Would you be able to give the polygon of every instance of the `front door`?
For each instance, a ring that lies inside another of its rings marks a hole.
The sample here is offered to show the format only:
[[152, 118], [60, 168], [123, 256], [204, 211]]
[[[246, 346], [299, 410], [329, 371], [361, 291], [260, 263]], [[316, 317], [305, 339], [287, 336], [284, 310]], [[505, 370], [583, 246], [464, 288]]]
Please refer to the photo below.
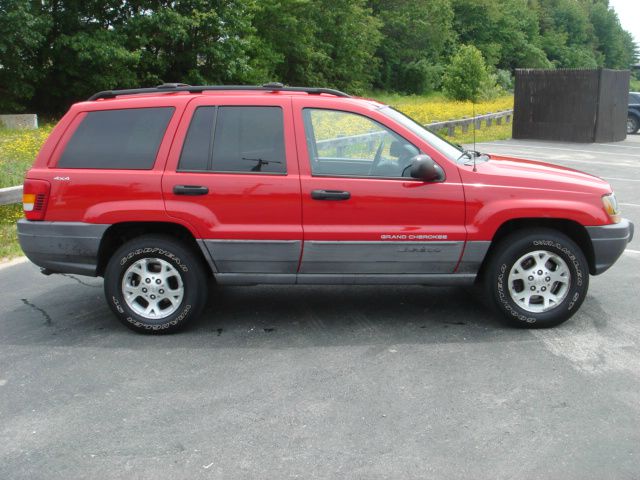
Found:
[[[347, 110], [341, 105], [318, 108], [317, 103], [302, 98], [293, 100], [297, 135], [304, 135], [306, 142], [298, 142], [302, 192], [304, 243], [300, 274], [314, 276], [357, 275], [452, 274], [460, 259], [465, 239], [463, 192], [457, 168], [430, 146], [407, 130], [397, 127], [375, 108], [353, 105]], [[443, 168], [447, 179], [438, 183], [429, 183], [409, 177], [411, 158], [420, 153], [428, 154]]]
[[272, 95], [261, 97], [204, 95], [189, 102], [170, 153], [162, 183], [165, 202], [168, 214], [192, 226], [211, 255], [219, 280], [257, 274], [284, 275], [294, 282], [300, 258], [302, 238], [300, 192], [293, 123], [290, 98]]

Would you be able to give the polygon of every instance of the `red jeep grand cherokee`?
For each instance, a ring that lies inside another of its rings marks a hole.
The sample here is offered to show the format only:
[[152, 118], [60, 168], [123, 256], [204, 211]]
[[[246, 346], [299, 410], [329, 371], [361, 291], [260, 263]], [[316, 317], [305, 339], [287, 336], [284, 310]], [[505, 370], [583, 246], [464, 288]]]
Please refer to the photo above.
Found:
[[53, 131], [27, 175], [24, 186], [25, 219], [18, 222], [19, 239], [25, 254], [47, 274], [64, 272], [103, 277], [107, 302], [123, 324], [137, 331], [156, 333], [174, 331], [201, 313], [207, 298], [207, 283], [212, 276], [219, 284], [400, 284], [455, 285], [482, 281], [495, 306], [516, 326], [545, 327], [560, 324], [576, 312], [586, 296], [590, 274], [601, 274], [615, 262], [633, 236], [633, 224], [621, 218], [610, 184], [591, 175], [543, 163], [477, 154], [451, 145], [396, 110], [372, 100], [354, 98], [334, 90], [267, 85], [260, 87], [197, 87], [167, 83], [156, 88], [100, 92], [87, 101], [73, 105]]

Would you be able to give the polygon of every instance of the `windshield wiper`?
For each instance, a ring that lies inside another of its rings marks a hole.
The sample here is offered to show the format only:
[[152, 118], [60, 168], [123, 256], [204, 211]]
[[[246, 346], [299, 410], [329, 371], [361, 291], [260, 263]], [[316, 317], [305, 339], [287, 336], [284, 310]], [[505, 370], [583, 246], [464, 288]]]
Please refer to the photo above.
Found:
[[271, 160], [267, 161], [262, 159], [263, 158], [244, 158], [243, 156], [242, 160], [249, 161], [254, 161], [258, 163], [250, 170], [253, 172], [261, 172], [262, 170], [262, 166], [268, 165], [272, 163], [279, 164], [283, 163], [280, 161]]
[[482, 154], [476, 150], [466, 149], [467, 150], [463, 150], [461, 155], [456, 159], [456, 162], [460, 161], [463, 157], [467, 157], [471, 160], [481, 156]]
[[488, 154], [482, 153], [475, 150], [467, 149], [468, 150], [463, 150], [462, 154], [457, 158], [456, 163], [464, 157], [468, 157], [470, 160], [464, 163], [465, 166], [473, 166], [473, 172], [477, 171], [476, 165], [476, 161], [478, 158], [485, 157], [488, 159], [491, 157]]

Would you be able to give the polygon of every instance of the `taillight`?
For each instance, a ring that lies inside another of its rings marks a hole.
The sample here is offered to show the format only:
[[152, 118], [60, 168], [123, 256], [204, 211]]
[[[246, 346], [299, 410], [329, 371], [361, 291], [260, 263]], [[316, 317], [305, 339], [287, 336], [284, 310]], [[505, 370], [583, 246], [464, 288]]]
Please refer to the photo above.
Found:
[[50, 184], [46, 181], [42, 180], [26, 179], [23, 186], [23, 209], [27, 220], [43, 220], [45, 215], [50, 189]]

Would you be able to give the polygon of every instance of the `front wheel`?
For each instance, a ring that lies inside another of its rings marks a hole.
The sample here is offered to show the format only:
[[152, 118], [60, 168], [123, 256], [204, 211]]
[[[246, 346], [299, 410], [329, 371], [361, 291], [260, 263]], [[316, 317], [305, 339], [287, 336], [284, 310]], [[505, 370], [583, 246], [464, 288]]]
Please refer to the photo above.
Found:
[[490, 258], [484, 281], [487, 292], [495, 305], [504, 315], [508, 323], [514, 326], [529, 328], [542, 328], [555, 326], [569, 319], [579, 308], [587, 293], [589, 278], [588, 264], [582, 250], [568, 237], [560, 232], [544, 229], [537, 229], [511, 235], [500, 243]]
[[627, 134], [633, 134], [637, 133], [640, 129], [640, 120], [636, 117], [632, 115], [628, 115], [626, 126], [627, 132]]
[[191, 319], [199, 315], [206, 301], [207, 291], [207, 278], [200, 258], [190, 249], [172, 237], [157, 235], [146, 235], [129, 241], [116, 251], [110, 260], [105, 271], [104, 286], [107, 302], [120, 321], [133, 330], [144, 333], [169, 333], [180, 329]]

